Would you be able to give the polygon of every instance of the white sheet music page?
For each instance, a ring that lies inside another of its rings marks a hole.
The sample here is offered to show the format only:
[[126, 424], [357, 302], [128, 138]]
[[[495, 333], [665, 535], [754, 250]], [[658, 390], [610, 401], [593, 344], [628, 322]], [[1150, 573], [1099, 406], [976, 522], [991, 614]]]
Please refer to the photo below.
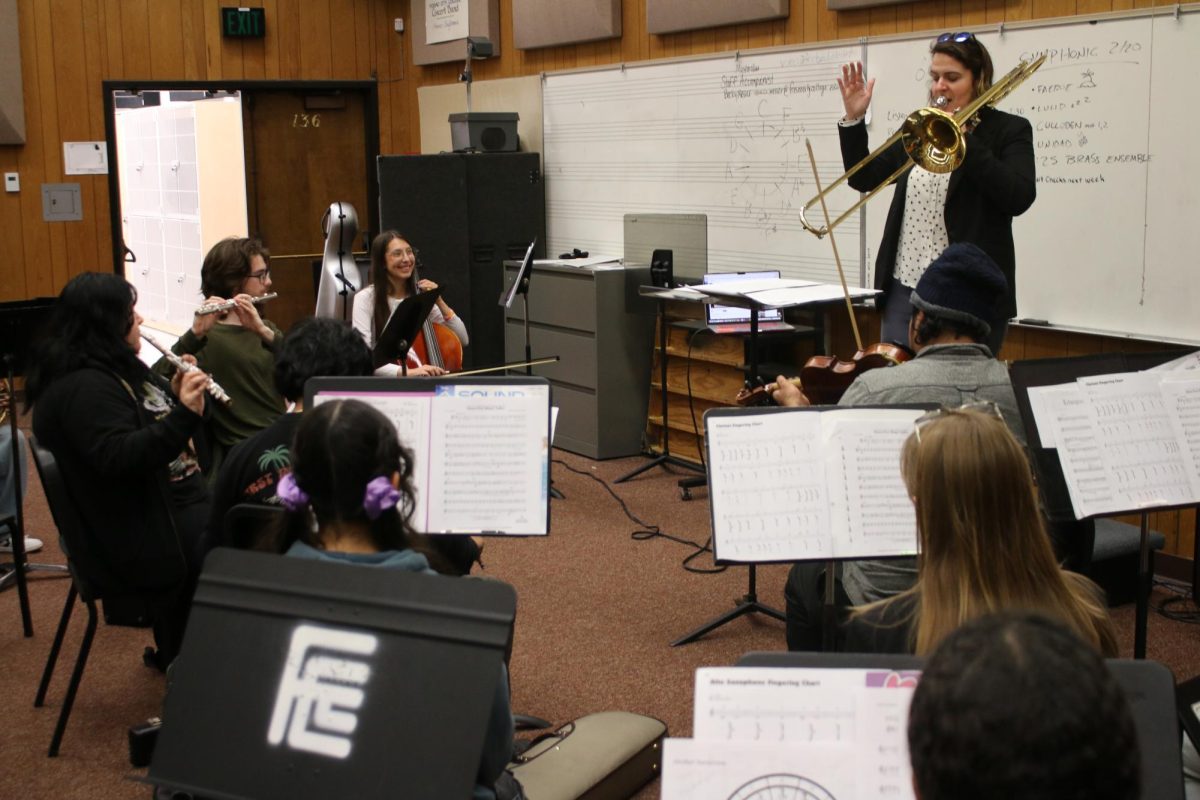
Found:
[[340, 391], [335, 393], [321, 393], [315, 396], [314, 405], [333, 399], [357, 399], [368, 403], [388, 417], [396, 428], [400, 443], [412, 451], [414, 460], [413, 481], [416, 504], [412, 518], [412, 525], [419, 531], [425, 529], [428, 513], [426, 488], [429, 484], [430, 456], [430, 420], [432, 392], [360, 392]]
[[1103, 455], [1103, 446], [1097, 437], [1094, 410], [1079, 384], [1063, 384], [1058, 391], [1043, 394], [1043, 404], [1053, 432], [1053, 436], [1076, 518], [1080, 519], [1104, 512], [1112, 500], [1113, 488]]
[[705, 416], [705, 421], [715, 558], [734, 561], [768, 561], [828, 558], [830, 526], [825, 474], [821, 454], [821, 414], [814, 412], [776, 412]]
[[1070, 394], [1078, 392], [1078, 387], [1073, 381], [1065, 384], [1031, 387], [1027, 390], [1028, 398], [1042, 448], [1053, 449], [1057, 447], [1057, 443], [1055, 439], [1056, 426], [1053, 420], [1053, 408], [1057, 407], [1052, 402], [1051, 398], [1056, 394]]
[[861, 767], [857, 751], [851, 746], [833, 743], [790, 744], [667, 738], [663, 747], [661, 798], [665, 800], [849, 800], [884, 797], [906, 800], [913, 797], [911, 788], [889, 795], [862, 794], [857, 789], [855, 776]]
[[925, 411], [908, 409], [843, 409], [821, 413], [824, 432], [827, 483], [832, 524], [833, 557], [840, 558], [916, 555], [917, 539], [915, 513], [900, 471], [900, 455], [904, 442], [913, 430], [913, 423]]
[[474, 532], [514, 534], [545, 534], [547, 530], [547, 500], [549, 488], [549, 387], [544, 385], [492, 384], [438, 384], [429, 427], [430, 462], [427, 533]]
[[[779, 752], [791, 752], [791, 762], [781, 761], [784, 774], [811, 781], [831, 791], [837, 777], [825, 771], [823, 758], [841, 761], [843, 748], [853, 756], [853, 785], [839, 788], [836, 798], [912, 798], [906, 735], [907, 712], [920, 673], [873, 669], [804, 669], [753, 667], [699, 668], [696, 675], [693, 736], [697, 743], [687, 750], [691, 763], [664, 763], [664, 799], [668, 772], [679, 768], [690, 775], [698, 757], [710, 759], [734, 752], [752, 759], [756, 752], [773, 763]], [[746, 781], [754, 778], [725, 765], [711, 770], [715, 780]]]
[[1178, 441], [1182, 445], [1191, 483], [1193, 497], [1200, 497], [1200, 377], [1185, 377], [1197, 373], [1188, 371], [1167, 374], [1160, 385], [1160, 390]]
[[1078, 382], [1093, 408], [1097, 436], [1103, 444], [1102, 454], [1111, 482], [1113, 492], [1107, 512], [1187, 504], [1194, 499], [1188, 465], [1159, 387], [1164, 373], [1143, 372], [1081, 377]]

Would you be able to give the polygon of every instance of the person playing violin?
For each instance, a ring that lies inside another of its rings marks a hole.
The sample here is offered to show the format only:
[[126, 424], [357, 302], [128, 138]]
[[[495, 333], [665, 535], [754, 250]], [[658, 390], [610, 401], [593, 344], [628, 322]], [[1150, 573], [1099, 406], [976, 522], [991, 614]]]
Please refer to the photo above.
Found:
[[[416, 279], [416, 254], [406, 238], [393, 229], [376, 235], [371, 246], [371, 263], [372, 285], [358, 292], [354, 297], [352, 325], [372, 349], [386, 323], [401, 301], [421, 291], [430, 291], [438, 288], [437, 284], [427, 279]], [[468, 343], [468, 333], [464, 323], [447, 304], [440, 296], [429, 314], [429, 323], [446, 325], [464, 347]], [[406, 372], [410, 375], [438, 376], [448, 372], [445, 368], [429, 363], [424, 363], [410, 347]], [[393, 376], [400, 374], [400, 365], [386, 364], [375, 370], [375, 374]]]
[[[838, 405], [849, 406], [930, 403], [954, 408], [972, 402], [993, 402], [1015, 437], [1024, 445], [1025, 437], [1012, 385], [1005, 365], [994, 358], [986, 343], [993, 311], [1008, 291], [1005, 277], [990, 256], [971, 243], [951, 244], [927, 267], [909, 299], [913, 309], [908, 327], [909, 345], [917, 355], [911, 360], [893, 367], [871, 370], [860, 375], [843, 395]], [[785, 589], [788, 647], [792, 650], [820, 650], [822, 645], [821, 614], [824, 591], [824, 563], [803, 561], [792, 566]], [[915, 559], [844, 561], [835, 592], [840, 607], [855, 606], [891, 597], [911, 587], [917, 576]], [[780, 375], [772, 398], [783, 406], [808, 405], [800, 389]]]

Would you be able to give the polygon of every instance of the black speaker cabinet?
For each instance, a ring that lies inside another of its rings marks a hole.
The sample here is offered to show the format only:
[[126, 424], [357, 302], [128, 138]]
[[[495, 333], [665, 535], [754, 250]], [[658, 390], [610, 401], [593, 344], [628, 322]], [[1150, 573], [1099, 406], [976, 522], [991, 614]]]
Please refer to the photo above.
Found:
[[522, 259], [530, 241], [537, 237], [536, 258], [545, 258], [545, 197], [538, 153], [472, 153], [378, 157], [380, 197], [380, 230], [394, 229], [400, 231], [418, 253], [419, 274], [439, 284], [448, 305], [463, 317], [471, 340], [464, 352], [464, 367], [488, 367], [504, 362], [504, 316], [498, 300], [503, 289], [505, 259]]

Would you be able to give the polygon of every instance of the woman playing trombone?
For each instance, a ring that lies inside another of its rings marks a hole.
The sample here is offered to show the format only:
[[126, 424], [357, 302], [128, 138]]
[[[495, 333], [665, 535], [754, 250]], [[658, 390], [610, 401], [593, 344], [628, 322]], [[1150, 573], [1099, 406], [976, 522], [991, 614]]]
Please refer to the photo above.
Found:
[[[998, 264], [1008, 281], [1008, 294], [998, 300], [989, 346], [995, 356], [1004, 337], [1008, 320], [1015, 315], [1015, 260], [1011, 219], [1029, 209], [1036, 196], [1032, 127], [1026, 119], [984, 106], [969, 129], [965, 160], [954, 172], [937, 174], [913, 168], [898, 179], [876, 259], [874, 287], [882, 291], [883, 323], [882, 340], [904, 342], [910, 311], [908, 296], [928, 264], [951, 243], [971, 242], [987, 252]], [[992, 87], [993, 66], [986, 48], [972, 33], [944, 33], [931, 45], [930, 104], [952, 114]], [[843, 65], [839, 83], [846, 116], [838, 123], [843, 161], [848, 169], [868, 156], [868, 134], [863, 120], [871, 101], [875, 80], [867, 80], [861, 62]], [[851, 177], [848, 183], [859, 192], [874, 189], [908, 159], [899, 141]]]

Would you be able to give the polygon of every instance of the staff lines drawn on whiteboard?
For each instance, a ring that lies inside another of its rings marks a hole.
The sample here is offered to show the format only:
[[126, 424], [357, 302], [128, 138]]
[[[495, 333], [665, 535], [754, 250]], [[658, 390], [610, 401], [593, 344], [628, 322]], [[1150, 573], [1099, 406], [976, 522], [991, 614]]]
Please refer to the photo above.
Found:
[[757, 777], [739, 787], [729, 796], [728, 800], [838, 800], [831, 793], [818, 783], [802, 776], [786, 773], [776, 773]]

